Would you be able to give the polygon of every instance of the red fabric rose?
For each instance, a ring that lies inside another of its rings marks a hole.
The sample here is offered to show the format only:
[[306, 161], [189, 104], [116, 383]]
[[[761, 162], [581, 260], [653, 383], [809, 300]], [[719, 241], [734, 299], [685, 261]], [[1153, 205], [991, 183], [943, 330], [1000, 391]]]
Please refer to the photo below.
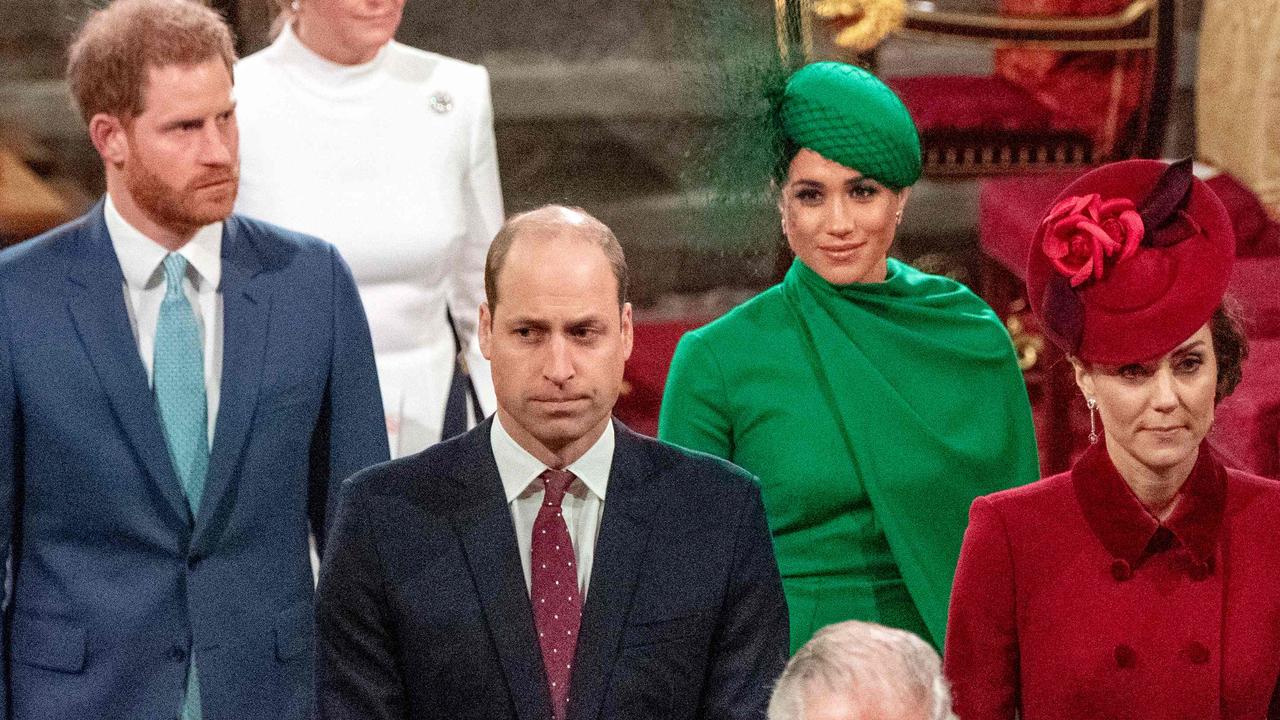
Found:
[[1103, 200], [1097, 193], [1067, 198], [1055, 206], [1042, 223], [1045, 227], [1042, 243], [1042, 250], [1058, 272], [1069, 278], [1073, 288], [1089, 280], [1102, 278], [1106, 267], [1129, 258], [1137, 249], [1144, 234], [1144, 226], [1133, 202], [1125, 197]]

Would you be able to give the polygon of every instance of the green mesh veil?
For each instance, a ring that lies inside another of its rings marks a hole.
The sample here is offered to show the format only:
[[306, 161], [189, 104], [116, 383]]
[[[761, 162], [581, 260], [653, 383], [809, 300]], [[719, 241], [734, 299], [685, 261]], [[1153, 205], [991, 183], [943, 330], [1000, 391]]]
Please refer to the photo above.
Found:
[[693, 112], [691, 137], [681, 168], [679, 183], [684, 205], [681, 232], [697, 250], [733, 254], [771, 251], [779, 241], [779, 226], [771, 188], [775, 170], [785, 150], [781, 125], [776, 110], [790, 70], [780, 57], [775, 38], [773, 9], [770, 2], [742, 3], [731, 0], [679, 1], [672, 21], [675, 54], [683, 60], [679, 74], [680, 86], [687, 92]]
[[806, 147], [895, 189], [912, 185], [921, 175], [920, 141], [909, 113], [893, 92], [872, 74], [856, 66], [835, 62], [804, 63], [799, 48], [781, 54], [772, 7], [719, 0], [681, 5], [676, 24], [683, 53], [692, 60], [683, 80], [712, 121], [697, 137], [681, 177], [685, 197], [695, 204], [689, 234], [699, 245], [743, 249], [777, 241], [778, 232], [774, 195], [795, 152]]

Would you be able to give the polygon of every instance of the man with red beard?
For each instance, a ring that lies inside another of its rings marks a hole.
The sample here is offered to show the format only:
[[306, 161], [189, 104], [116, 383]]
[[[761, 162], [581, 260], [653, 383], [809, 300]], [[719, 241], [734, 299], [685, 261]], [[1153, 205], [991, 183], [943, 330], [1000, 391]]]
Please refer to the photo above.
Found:
[[0, 553], [10, 559], [0, 665], [0, 716], [21, 720], [80, 718], [182, 718], [186, 720], [301, 720], [311, 714], [313, 645], [309, 534], [321, 545], [341, 479], [388, 456], [369, 332], [350, 272], [332, 246], [231, 212], [239, 178], [230, 32], [217, 14], [189, 0], [118, 0], [90, 17], [71, 46], [68, 81], [105, 167], [107, 194], [86, 216], [0, 255]]

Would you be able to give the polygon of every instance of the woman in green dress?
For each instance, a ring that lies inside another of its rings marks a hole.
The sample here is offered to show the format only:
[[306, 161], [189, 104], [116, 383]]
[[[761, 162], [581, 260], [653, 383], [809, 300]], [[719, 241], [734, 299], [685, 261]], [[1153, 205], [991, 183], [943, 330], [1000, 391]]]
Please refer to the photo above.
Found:
[[1029, 402], [1010, 340], [994, 312], [961, 283], [919, 271], [887, 256], [913, 184], [921, 173], [919, 138], [908, 112], [893, 92], [867, 71], [842, 63], [820, 62], [792, 73], [772, 110], [779, 138], [760, 139], [778, 147], [776, 187], [783, 231], [796, 257], [783, 281], [706, 326], [684, 335], [673, 358], [660, 416], [659, 438], [730, 460], [759, 476], [789, 605], [793, 653], [821, 626], [849, 619], [872, 621], [913, 631], [941, 648], [952, 580], [970, 504], [974, 497], [1036, 480], [1038, 469]]

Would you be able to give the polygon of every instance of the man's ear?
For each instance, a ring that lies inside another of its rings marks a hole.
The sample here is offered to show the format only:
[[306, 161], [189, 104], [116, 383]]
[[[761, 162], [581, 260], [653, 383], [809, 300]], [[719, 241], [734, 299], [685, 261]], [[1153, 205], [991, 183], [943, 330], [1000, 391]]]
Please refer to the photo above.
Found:
[[493, 330], [492, 325], [492, 316], [487, 302], [482, 302], [479, 309], [478, 339], [482, 355], [487, 359], [491, 359], [491, 351]]
[[95, 148], [106, 163], [117, 167], [123, 163], [129, 154], [129, 141], [124, 124], [118, 117], [105, 113], [96, 113], [89, 121], [88, 126], [90, 138]]
[[632, 352], [634, 336], [632, 305], [628, 302], [623, 305], [621, 315], [621, 330], [623, 338], [624, 360], [630, 358]]

